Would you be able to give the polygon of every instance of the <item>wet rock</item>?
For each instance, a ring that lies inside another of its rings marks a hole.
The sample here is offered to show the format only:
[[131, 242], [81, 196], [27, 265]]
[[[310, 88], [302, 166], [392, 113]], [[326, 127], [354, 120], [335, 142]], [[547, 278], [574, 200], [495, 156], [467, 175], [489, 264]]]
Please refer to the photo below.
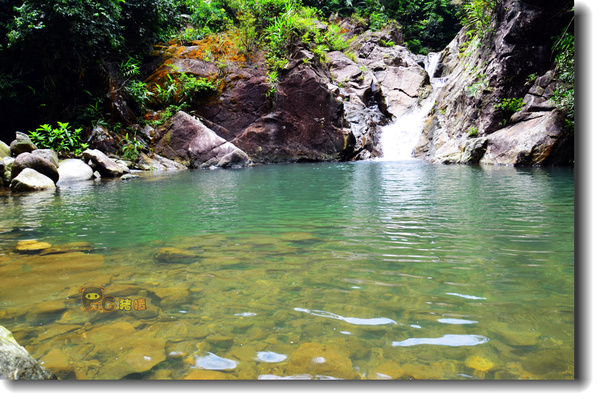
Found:
[[352, 366], [352, 362], [346, 355], [336, 348], [316, 343], [304, 343], [291, 355], [288, 363], [287, 370], [287, 375], [310, 375], [317, 378], [330, 377], [350, 380], [355, 379], [359, 379], [359, 376]]
[[55, 183], [58, 181], [59, 177], [58, 167], [54, 165], [53, 161], [49, 161], [41, 156], [51, 157], [51, 154], [46, 153], [42, 156], [31, 153], [22, 153], [16, 157], [12, 166], [11, 175], [13, 179], [21, 173], [26, 168], [32, 169], [50, 178]]
[[72, 182], [92, 180], [94, 172], [92, 168], [86, 163], [79, 159], [68, 159], [60, 162], [58, 167], [59, 177], [57, 184], [67, 183]]
[[0, 159], [11, 156], [11, 152], [10, 148], [7, 144], [2, 141], [0, 141]]
[[247, 166], [249, 162], [248, 155], [233, 144], [220, 137], [197, 119], [180, 110], [166, 125], [160, 133], [161, 139], [155, 147], [157, 153], [192, 168], [224, 167]]
[[82, 156], [85, 161], [95, 170], [99, 172], [102, 177], [109, 177], [107, 178], [118, 177], [124, 174], [123, 170], [115, 161], [111, 159], [105, 154], [102, 151], [94, 149], [95, 150], [87, 150], [83, 152]]
[[13, 156], [16, 157], [22, 153], [31, 152], [37, 149], [37, 147], [31, 140], [28, 135], [21, 132], [16, 132], [16, 136], [15, 140], [11, 142], [10, 147]]
[[11, 182], [10, 187], [13, 192], [20, 192], [37, 191], [55, 189], [56, 187], [54, 181], [48, 177], [30, 168], [26, 168], [19, 173]]
[[129, 173], [125, 174], [120, 177], [120, 180], [131, 180], [139, 178], [140, 176]]
[[18, 344], [11, 333], [4, 327], [0, 326], [0, 379], [17, 380], [41, 380], [58, 379], [54, 375], [36, 362], [23, 347]]

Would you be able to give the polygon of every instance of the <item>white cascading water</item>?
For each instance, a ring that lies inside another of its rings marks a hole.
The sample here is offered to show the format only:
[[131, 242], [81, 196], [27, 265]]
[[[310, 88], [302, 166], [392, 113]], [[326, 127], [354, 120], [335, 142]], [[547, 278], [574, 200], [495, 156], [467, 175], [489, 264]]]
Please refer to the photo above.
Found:
[[423, 128], [424, 121], [435, 103], [439, 93], [446, 82], [447, 78], [433, 78], [441, 57], [441, 53], [430, 53], [425, 60], [425, 69], [429, 76], [434, 91], [423, 101], [407, 110], [403, 115], [399, 116], [393, 124], [383, 127], [380, 139], [380, 143], [383, 155], [379, 160], [388, 161], [394, 161], [412, 159], [412, 153], [417, 144]]

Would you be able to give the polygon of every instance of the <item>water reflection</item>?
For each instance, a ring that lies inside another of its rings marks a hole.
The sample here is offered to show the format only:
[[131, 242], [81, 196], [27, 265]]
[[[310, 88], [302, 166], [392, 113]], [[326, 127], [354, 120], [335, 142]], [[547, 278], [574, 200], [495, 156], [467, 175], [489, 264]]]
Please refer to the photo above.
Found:
[[410, 338], [403, 341], [396, 341], [392, 342], [392, 346], [397, 347], [406, 347], [420, 345], [426, 345], [449, 346], [453, 347], [466, 346], [471, 346], [480, 345], [488, 342], [489, 338], [479, 335], [463, 335], [447, 334], [438, 338]]

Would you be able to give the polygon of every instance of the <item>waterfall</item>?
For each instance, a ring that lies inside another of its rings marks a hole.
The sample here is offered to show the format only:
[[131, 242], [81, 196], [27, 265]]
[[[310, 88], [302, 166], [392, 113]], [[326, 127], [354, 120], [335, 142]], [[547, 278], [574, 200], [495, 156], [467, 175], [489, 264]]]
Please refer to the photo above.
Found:
[[383, 127], [380, 142], [383, 154], [380, 160], [389, 161], [393, 161], [411, 159], [413, 151], [418, 142], [421, 131], [422, 132], [424, 120], [434, 106], [439, 93], [446, 82], [447, 78], [433, 78], [441, 57], [441, 53], [431, 53], [425, 58], [424, 67], [429, 76], [434, 91], [423, 101], [414, 105], [403, 114], [399, 116], [393, 124]]

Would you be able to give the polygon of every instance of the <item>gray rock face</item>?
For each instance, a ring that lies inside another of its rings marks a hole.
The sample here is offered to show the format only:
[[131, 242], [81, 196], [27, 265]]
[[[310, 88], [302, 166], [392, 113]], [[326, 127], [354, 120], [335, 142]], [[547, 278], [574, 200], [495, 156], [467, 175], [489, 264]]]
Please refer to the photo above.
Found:
[[13, 156], [15, 157], [22, 153], [31, 152], [37, 149], [37, 146], [34, 145], [29, 136], [21, 132], [16, 132], [16, 139], [10, 143], [10, 148]]
[[162, 156], [192, 168], [247, 166], [249, 162], [249, 156], [234, 145], [219, 136], [195, 118], [184, 112], [180, 111], [171, 119], [159, 134], [162, 138], [155, 147], [155, 151]]
[[28, 153], [22, 153], [16, 157], [12, 167], [11, 175], [13, 179], [25, 169], [28, 168], [33, 169], [42, 174], [50, 178], [55, 184], [59, 178], [58, 168], [53, 163], [38, 155], [26, 152]]
[[7, 380], [53, 380], [58, 379], [54, 375], [39, 365], [29, 354], [14, 338], [11, 332], [0, 325], [0, 379]]
[[0, 159], [11, 156], [11, 151], [9, 146], [5, 143], [1, 141], [0, 142]]
[[560, 121], [561, 117], [559, 112], [555, 111], [533, 119], [529, 119], [497, 131], [487, 137], [488, 148], [481, 160], [481, 164], [488, 164], [540, 166], [547, 164], [554, 149], [559, 145], [563, 132]]
[[82, 156], [87, 163], [95, 170], [99, 172], [102, 177], [112, 178], [115, 177], [119, 177], [124, 174], [123, 169], [114, 161], [101, 151], [96, 149], [89, 150], [89, 149], [82, 153]]
[[19, 173], [16, 177], [12, 179], [10, 186], [13, 192], [19, 192], [38, 191], [52, 189], [56, 189], [55, 183], [48, 177], [40, 173], [33, 169], [27, 168]]
[[81, 181], [91, 180], [93, 177], [93, 169], [86, 163], [79, 159], [68, 159], [60, 162], [58, 169], [58, 172], [60, 177], [57, 183], [58, 184]]

